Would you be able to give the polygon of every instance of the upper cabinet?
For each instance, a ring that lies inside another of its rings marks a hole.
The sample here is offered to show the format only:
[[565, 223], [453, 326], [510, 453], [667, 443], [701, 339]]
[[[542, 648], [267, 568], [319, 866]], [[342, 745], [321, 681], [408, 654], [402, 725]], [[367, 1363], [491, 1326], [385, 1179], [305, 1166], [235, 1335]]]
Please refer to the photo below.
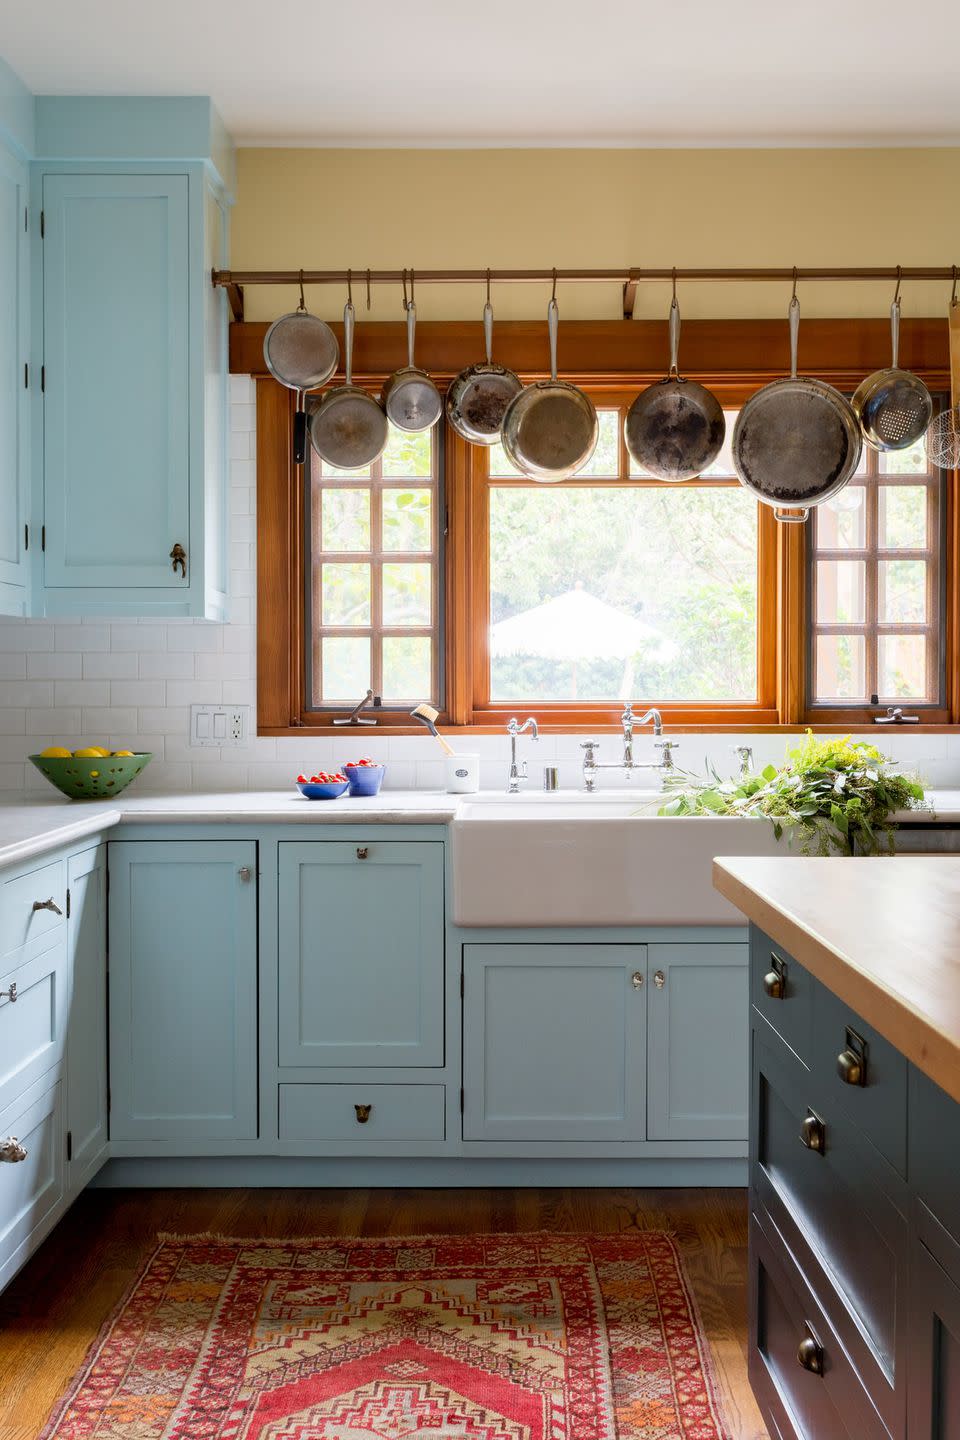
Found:
[[228, 263], [228, 215], [233, 191], [233, 150], [208, 99], [30, 97], [30, 135], [12, 126], [26, 112], [12, 107], [0, 83], [0, 612], [43, 615], [226, 616], [227, 304], [210, 282], [211, 269]]

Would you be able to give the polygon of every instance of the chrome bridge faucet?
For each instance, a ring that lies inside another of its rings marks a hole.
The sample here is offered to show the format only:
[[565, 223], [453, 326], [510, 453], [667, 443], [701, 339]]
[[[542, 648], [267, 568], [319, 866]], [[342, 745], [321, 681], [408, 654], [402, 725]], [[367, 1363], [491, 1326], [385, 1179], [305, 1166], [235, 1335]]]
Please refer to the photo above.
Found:
[[[592, 791], [596, 788], [597, 772], [604, 769], [622, 770], [628, 779], [636, 770], [648, 770], [657, 774], [661, 789], [668, 774], [675, 768], [672, 758], [672, 750], [678, 747], [678, 742], [661, 739], [663, 731], [661, 715], [657, 709], [651, 708], [641, 716], [635, 715], [631, 701], [627, 703], [620, 717], [623, 734], [623, 758], [617, 762], [600, 762], [595, 757], [600, 741], [593, 740], [582, 742], [581, 747], [584, 751], [583, 768], [584, 786], [587, 791]], [[660, 753], [660, 759], [655, 762], [638, 762], [634, 760], [633, 743], [635, 727], [652, 721], [655, 747]]]
[[508, 780], [507, 793], [514, 794], [519, 793], [520, 784], [528, 780], [528, 765], [525, 759], [518, 768], [517, 753], [517, 741], [519, 736], [529, 730], [533, 739], [538, 741], [539, 735], [538, 723], [534, 717], [528, 717], [521, 726], [515, 716], [508, 721], [507, 729], [511, 744], [511, 756]]

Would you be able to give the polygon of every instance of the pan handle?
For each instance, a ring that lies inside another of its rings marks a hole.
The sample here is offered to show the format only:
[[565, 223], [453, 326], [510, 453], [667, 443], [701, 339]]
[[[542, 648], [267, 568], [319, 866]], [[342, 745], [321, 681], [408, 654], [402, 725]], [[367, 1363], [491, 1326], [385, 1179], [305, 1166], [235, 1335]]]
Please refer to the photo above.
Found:
[[556, 383], [558, 378], [557, 361], [557, 347], [559, 316], [558, 306], [555, 299], [551, 298], [548, 308], [548, 329], [550, 350], [551, 382]]
[[774, 516], [777, 522], [784, 524], [804, 524], [809, 516], [809, 508], [802, 508], [797, 511], [784, 510], [776, 507], [774, 509]]
[[670, 378], [679, 379], [678, 366], [679, 343], [681, 323], [679, 306], [675, 295], [670, 306], [669, 319], [670, 367], [669, 372]]
[[345, 384], [348, 388], [352, 383], [352, 363], [355, 321], [355, 311], [352, 301], [348, 300], [344, 308], [344, 342], [345, 364]]
[[798, 342], [800, 318], [800, 304], [795, 294], [791, 299], [789, 311], [790, 352], [791, 362], [791, 379], [796, 379], [798, 372]]
[[891, 333], [892, 355], [891, 366], [894, 370], [898, 368], [900, 321], [900, 300], [896, 296], [891, 305]]
[[414, 369], [415, 341], [416, 315], [415, 302], [411, 299], [407, 306], [407, 332], [408, 354], [408, 365], [409, 369]]
[[492, 363], [493, 312], [492, 306], [489, 300], [484, 304], [483, 315], [483, 324], [486, 359], [487, 366]]
[[297, 406], [294, 418], [293, 439], [293, 459], [295, 465], [300, 466], [304, 464], [306, 458], [307, 416], [304, 407], [304, 392], [297, 391]]

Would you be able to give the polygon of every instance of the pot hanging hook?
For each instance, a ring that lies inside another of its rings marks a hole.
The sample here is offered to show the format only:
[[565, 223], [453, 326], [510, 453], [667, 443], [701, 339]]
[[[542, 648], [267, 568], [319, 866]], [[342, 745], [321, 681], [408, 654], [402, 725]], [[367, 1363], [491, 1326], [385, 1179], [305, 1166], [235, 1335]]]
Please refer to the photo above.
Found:
[[902, 266], [897, 264], [896, 271], [897, 278], [893, 304], [899, 307], [902, 276]]
[[304, 272], [302, 268], [299, 271], [299, 304], [298, 308], [301, 312], [306, 310], [304, 289]]

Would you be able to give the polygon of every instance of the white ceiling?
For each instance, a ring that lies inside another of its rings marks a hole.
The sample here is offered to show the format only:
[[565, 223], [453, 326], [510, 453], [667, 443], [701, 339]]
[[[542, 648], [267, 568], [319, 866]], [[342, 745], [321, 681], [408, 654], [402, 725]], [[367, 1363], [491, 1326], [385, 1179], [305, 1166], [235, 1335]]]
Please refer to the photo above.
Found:
[[[960, 144], [960, 4], [955, 0], [871, 0], [726, 0], [382, 0], [161, 0], [0, 0], [0, 53], [35, 93], [210, 94], [239, 143], [389, 146], [593, 146], [903, 144]], [[695, 215], [703, 216], [705, 196], [691, 197]]]

